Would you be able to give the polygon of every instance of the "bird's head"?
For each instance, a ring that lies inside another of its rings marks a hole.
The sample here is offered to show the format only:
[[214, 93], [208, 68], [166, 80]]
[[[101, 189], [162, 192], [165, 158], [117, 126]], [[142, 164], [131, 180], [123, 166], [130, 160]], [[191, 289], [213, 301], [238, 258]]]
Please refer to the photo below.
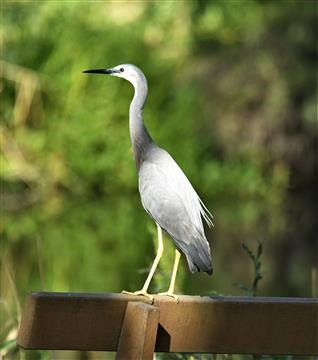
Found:
[[127, 80], [131, 83], [136, 87], [137, 83], [140, 81], [146, 82], [146, 79], [142, 71], [134, 65], [130, 64], [122, 64], [116, 66], [112, 68], [104, 69], [99, 69], [82, 71], [85, 73], [102, 74], [107, 74], [109, 75], [123, 78]]

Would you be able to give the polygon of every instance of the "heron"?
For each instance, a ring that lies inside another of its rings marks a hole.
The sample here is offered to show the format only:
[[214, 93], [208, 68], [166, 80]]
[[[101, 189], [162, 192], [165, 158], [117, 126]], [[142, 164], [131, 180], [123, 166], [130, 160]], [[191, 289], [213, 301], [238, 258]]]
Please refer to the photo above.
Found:
[[174, 292], [177, 271], [181, 254], [185, 255], [190, 272], [205, 272], [211, 275], [213, 271], [210, 247], [205, 235], [203, 224], [203, 218], [209, 227], [213, 226], [213, 217], [196, 192], [187, 177], [169, 153], [157, 145], [153, 140], [144, 124], [143, 111], [148, 93], [148, 87], [145, 75], [139, 68], [131, 64], [123, 64], [110, 68], [86, 70], [83, 73], [96, 74], [105, 74], [125, 79], [134, 86], [134, 95], [129, 108], [129, 126], [132, 148], [138, 174], [138, 184], [142, 206], [157, 225], [158, 241], [157, 253], [145, 282], [141, 290], [132, 292], [122, 291], [126, 294], [141, 295], [148, 297], [153, 302], [154, 296], [147, 291], [163, 253], [164, 249], [162, 229], [170, 236], [175, 245], [175, 258], [168, 290], [157, 295], [165, 295], [175, 298], [178, 302], [178, 297]]

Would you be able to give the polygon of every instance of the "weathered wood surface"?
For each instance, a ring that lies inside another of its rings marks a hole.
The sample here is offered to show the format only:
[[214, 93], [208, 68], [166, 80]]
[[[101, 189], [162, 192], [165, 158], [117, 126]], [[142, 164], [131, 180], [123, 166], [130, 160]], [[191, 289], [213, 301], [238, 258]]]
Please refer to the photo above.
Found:
[[[169, 297], [155, 296], [153, 307], [159, 309], [159, 321], [155, 347], [155, 351], [168, 352], [190, 352], [274, 354], [318, 355], [317, 332], [318, 304], [317, 299], [309, 298], [215, 297], [181, 296], [179, 303]], [[120, 343], [121, 349], [127, 345], [127, 339], [120, 339], [120, 335], [129, 332], [124, 320], [128, 302], [137, 302], [150, 303], [146, 298], [120, 294], [54, 293], [34, 292], [27, 299], [18, 336], [18, 344], [27, 349], [78, 350], [117, 351]], [[154, 327], [155, 311], [151, 321], [145, 323], [148, 328]]]
[[118, 346], [116, 360], [123, 360], [153, 359], [153, 356], [155, 348], [157, 331], [159, 319], [159, 308], [140, 302], [128, 302], [122, 327]]

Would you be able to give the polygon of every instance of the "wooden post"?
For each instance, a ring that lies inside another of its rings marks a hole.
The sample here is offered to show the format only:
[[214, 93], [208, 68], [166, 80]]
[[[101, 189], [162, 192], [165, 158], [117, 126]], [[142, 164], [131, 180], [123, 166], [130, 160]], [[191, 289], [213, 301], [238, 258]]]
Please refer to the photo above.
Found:
[[128, 302], [125, 314], [123, 325], [121, 331], [116, 360], [152, 360], [153, 358], [155, 348], [159, 316], [159, 308], [140, 302]]

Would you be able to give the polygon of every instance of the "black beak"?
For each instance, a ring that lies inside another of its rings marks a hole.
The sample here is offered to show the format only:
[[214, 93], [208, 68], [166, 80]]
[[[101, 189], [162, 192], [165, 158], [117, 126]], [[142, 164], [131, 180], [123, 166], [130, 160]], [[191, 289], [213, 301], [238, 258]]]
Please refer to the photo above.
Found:
[[116, 70], [110, 69], [97, 69], [93, 70], [87, 70], [83, 71], [83, 73], [87, 73], [104, 74], [109, 74], [116, 73]]

